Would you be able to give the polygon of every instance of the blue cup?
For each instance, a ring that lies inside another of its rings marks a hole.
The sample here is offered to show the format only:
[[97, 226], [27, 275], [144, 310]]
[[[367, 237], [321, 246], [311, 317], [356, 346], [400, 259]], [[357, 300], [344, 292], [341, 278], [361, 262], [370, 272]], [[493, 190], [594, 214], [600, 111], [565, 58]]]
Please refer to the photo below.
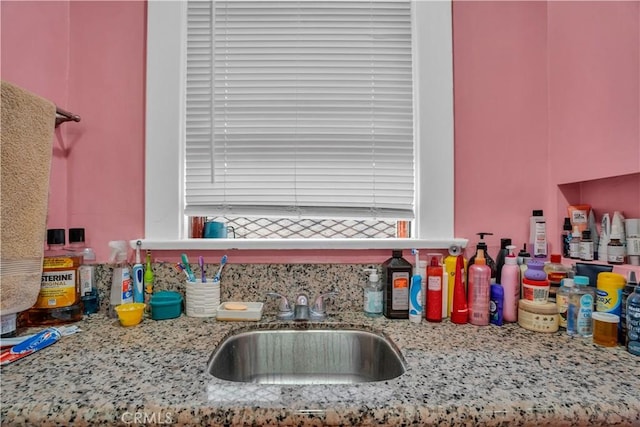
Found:
[[230, 226], [226, 226], [224, 222], [211, 221], [204, 224], [204, 238], [227, 238], [229, 229], [232, 233], [234, 238], [236, 237], [234, 228]]

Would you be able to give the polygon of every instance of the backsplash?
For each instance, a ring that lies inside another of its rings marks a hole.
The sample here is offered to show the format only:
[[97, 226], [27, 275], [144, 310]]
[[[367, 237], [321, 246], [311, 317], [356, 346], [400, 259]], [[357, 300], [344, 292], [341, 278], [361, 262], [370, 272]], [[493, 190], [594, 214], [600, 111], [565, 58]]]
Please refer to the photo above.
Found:
[[[227, 264], [222, 272], [221, 287], [221, 301], [265, 301], [265, 312], [272, 313], [277, 312], [278, 299], [265, 297], [266, 292], [276, 292], [293, 299], [299, 290], [304, 290], [312, 301], [318, 294], [335, 290], [338, 294], [336, 298], [327, 300], [327, 312], [350, 311], [361, 311], [363, 307], [363, 287], [367, 281], [367, 276], [362, 269], [375, 267], [369, 264]], [[171, 290], [185, 294], [185, 274], [175, 270], [172, 263], [153, 263], [153, 271], [155, 276], [154, 291]], [[106, 313], [108, 309], [112, 274], [112, 267], [102, 263], [96, 267], [97, 286], [100, 298], [100, 311]], [[205, 270], [214, 273], [220, 265], [214, 264], [205, 264]], [[197, 266], [191, 265], [195, 272], [199, 271]], [[378, 270], [381, 271], [381, 266], [377, 265]]]

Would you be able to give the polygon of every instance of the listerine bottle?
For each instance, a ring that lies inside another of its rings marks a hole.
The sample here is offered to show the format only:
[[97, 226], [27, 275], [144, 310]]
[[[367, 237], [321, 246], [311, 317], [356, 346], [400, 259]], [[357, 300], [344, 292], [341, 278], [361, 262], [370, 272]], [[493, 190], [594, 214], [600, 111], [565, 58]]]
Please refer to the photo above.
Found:
[[54, 325], [74, 322], [82, 319], [83, 311], [80, 292], [80, 283], [78, 269], [82, 262], [82, 256], [72, 251], [65, 249], [65, 229], [48, 229], [47, 234], [47, 240], [48, 248], [44, 253], [43, 263], [42, 284], [38, 297], [34, 306], [25, 313], [24, 319], [27, 326]]

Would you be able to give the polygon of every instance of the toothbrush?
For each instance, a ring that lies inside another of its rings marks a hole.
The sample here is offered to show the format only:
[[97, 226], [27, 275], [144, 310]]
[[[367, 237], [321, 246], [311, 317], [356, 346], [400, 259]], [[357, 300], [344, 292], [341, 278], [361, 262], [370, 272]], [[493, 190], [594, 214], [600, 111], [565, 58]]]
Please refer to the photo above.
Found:
[[190, 267], [188, 259], [186, 254], [182, 253], [184, 254], [181, 255], [184, 266], [184, 268], [187, 274], [188, 278], [189, 281], [194, 282], [196, 281], [195, 276], [193, 272]]
[[133, 283], [133, 290], [134, 302], [139, 303], [144, 302], [144, 267], [142, 263], [141, 264], [140, 250], [142, 242], [139, 239], [136, 244], [135, 260], [135, 264], [132, 269]]
[[203, 256], [199, 256], [199, 264], [201, 272], [201, 279], [202, 283], [206, 283], [206, 278], [204, 266], [204, 260]]
[[419, 263], [419, 250], [417, 249], [412, 249], [411, 252], [413, 253], [411, 254], [415, 256], [415, 267], [414, 267], [416, 272], [418, 271]]
[[215, 276], [214, 277], [214, 282], [219, 282], [220, 280], [221, 272], [223, 268], [227, 261], [227, 255], [225, 254], [222, 258], [220, 262], [220, 266]]
[[178, 271], [184, 272], [187, 279], [189, 282], [189, 276], [187, 272], [185, 270], [183, 264], [179, 263], [176, 263], [174, 266], [174, 268]]

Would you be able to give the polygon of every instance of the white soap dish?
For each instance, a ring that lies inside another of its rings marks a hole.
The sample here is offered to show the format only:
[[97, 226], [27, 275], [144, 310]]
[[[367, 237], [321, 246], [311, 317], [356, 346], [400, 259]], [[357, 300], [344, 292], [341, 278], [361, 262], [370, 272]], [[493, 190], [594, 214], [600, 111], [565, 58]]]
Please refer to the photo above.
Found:
[[216, 319], [223, 321], [259, 321], [261, 318], [264, 304], [261, 302], [244, 302], [228, 301], [219, 305], [217, 309]]

